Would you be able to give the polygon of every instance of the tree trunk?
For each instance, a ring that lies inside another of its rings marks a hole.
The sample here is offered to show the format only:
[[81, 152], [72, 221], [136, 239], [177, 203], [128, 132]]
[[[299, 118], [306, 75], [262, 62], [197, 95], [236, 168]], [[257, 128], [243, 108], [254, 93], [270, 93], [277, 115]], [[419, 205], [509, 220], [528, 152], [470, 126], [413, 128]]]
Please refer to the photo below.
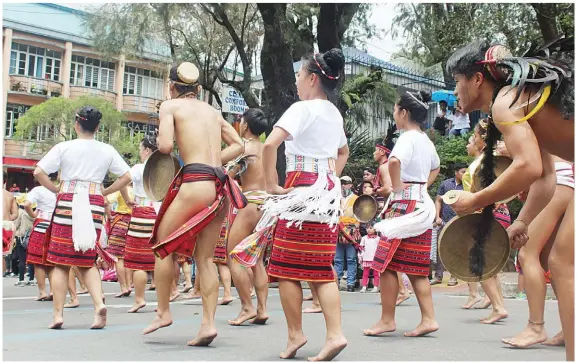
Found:
[[543, 43], [547, 43], [555, 39], [558, 35], [557, 20], [556, 21], [557, 11], [557, 4], [551, 3], [531, 3], [536, 13], [537, 19], [543, 38]]
[[[285, 39], [287, 22], [286, 15], [286, 4], [259, 3], [258, 7], [264, 24], [264, 37], [260, 60], [261, 71], [264, 83], [265, 103], [263, 109], [269, 118], [270, 128], [266, 135], [270, 134], [272, 127], [287, 109], [298, 99], [296, 91], [295, 78], [291, 55], [292, 51], [291, 46]], [[278, 148], [277, 159], [277, 170], [280, 185], [284, 185], [286, 164], [284, 153], [284, 143]]]

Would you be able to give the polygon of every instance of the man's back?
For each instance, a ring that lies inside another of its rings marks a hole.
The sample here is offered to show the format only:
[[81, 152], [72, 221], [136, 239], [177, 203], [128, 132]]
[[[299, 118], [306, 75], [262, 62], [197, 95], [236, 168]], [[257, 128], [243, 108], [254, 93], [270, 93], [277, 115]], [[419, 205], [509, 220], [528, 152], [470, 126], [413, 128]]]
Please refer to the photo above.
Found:
[[264, 190], [266, 187], [264, 177], [264, 173], [262, 159], [263, 144], [256, 138], [245, 143], [245, 155], [256, 155], [248, 164], [248, 167], [245, 173], [240, 178], [243, 191]]
[[195, 99], [185, 98], [187, 99], [175, 99], [167, 101], [163, 104], [173, 116], [176, 142], [178, 146], [179, 155], [185, 164], [200, 163], [215, 166], [222, 166], [220, 153], [221, 141], [221, 126], [218, 117], [220, 117], [215, 109], [206, 103]]

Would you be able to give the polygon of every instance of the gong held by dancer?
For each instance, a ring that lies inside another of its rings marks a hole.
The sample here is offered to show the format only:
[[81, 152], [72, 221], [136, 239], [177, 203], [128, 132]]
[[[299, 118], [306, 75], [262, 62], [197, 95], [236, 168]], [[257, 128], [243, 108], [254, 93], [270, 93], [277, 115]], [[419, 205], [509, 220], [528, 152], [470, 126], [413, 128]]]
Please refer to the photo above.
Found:
[[[506, 47], [482, 42], [474, 42], [456, 51], [447, 62], [447, 70], [454, 75], [457, 85], [455, 93], [464, 112], [480, 110], [491, 115], [488, 131], [487, 146], [482, 164], [483, 184], [484, 189], [477, 193], [462, 193], [452, 208], [460, 215], [471, 213], [481, 208], [486, 208], [484, 223], [491, 218], [492, 204], [518, 194], [530, 187], [527, 200], [518, 217], [507, 230], [513, 248], [519, 248], [526, 243], [528, 226], [550, 201], [555, 191], [555, 168], [551, 154], [572, 162], [574, 158], [574, 81], [571, 62], [564, 59], [573, 59], [574, 45], [571, 39], [556, 39], [543, 47], [533, 48], [522, 57], [513, 57]], [[566, 338], [566, 356], [569, 361], [574, 359], [574, 200], [572, 195], [549, 256], [549, 265], [557, 290], [562, 327]], [[513, 161], [510, 167], [495, 179], [491, 173], [493, 166], [493, 146], [501, 133]]]
[[[196, 337], [188, 345], [209, 345], [217, 335], [214, 319], [218, 296], [218, 281], [212, 260], [216, 242], [229, 202], [239, 209], [244, 208], [248, 203], [237, 185], [224, 171], [222, 163], [232, 160], [243, 152], [242, 140], [232, 126], [213, 108], [205, 102], [196, 99], [200, 87], [197, 81], [199, 74], [198, 69], [191, 63], [185, 62], [172, 68], [169, 75], [171, 99], [163, 102], [160, 106], [157, 145], [161, 154], [171, 154], [176, 139], [180, 157], [185, 164], [171, 183], [158, 213], [150, 242], [156, 258], [154, 271], [158, 301], [157, 315], [142, 334], [148, 334], [173, 323], [169, 303], [174, 275], [174, 255], [194, 256], [199, 273], [203, 307], [202, 323]], [[162, 167], [156, 169], [156, 176], [171, 178], [163, 174]], [[173, 157], [159, 155], [159, 161], [168, 158], [170, 163]], [[221, 151], [221, 141], [230, 146]], [[153, 167], [154, 163], [149, 159], [146, 167]]]

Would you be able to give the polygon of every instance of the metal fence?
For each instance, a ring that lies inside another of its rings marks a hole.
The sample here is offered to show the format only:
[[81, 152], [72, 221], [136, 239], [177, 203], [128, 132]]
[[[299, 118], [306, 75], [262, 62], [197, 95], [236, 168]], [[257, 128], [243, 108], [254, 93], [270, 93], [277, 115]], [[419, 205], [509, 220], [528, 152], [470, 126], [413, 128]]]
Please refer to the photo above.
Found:
[[[347, 64], [345, 72], [347, 77], [353, 77], [357, 75], [365, 74], [375, 67], [381, 68], [383, 72], [383, 80], [399, 92], [409, 91], [414, 92], [424, 90], [432, 92], [440, 90], [454, 90], [455, 83], [448, 83], [441, 79], [435, 79], [424, 76], [422, 72], [406, 68], [383, 61], [362, 52], [351, 53], [347, 52], [345, 54]], [[350, 115], [353, 118], [361, 118], [372, 139], [381, 138], [385, 137], [390, 125], [394, 122], [392, 116], [394, 105], [394, 101], [370, 96], [362, 100], [362, 107], [356, 109], [357, 115]], [[432, 103], [428, 115], [428, 127], [432, 127], [434, 121], [437, 114], [438, 107], [436, 103]], [[476, 124], [481, 116], [480, 110], [469, 114], [471, 123], [471, 127]], [[358, 115], [359, 111], [362, 115]]]

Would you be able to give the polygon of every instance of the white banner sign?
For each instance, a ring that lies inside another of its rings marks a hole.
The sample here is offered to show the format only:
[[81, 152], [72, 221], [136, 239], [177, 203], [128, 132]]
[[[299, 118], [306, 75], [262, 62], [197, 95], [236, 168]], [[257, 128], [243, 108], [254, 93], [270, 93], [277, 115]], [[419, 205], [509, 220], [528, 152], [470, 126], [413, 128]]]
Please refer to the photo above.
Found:
[[223, 86], [221, 93], [222, 107], [222, 112], [230, 113], [235, 114], [243, 114], [248, 107], [245, 102], [241, 94], [232, 87]]

